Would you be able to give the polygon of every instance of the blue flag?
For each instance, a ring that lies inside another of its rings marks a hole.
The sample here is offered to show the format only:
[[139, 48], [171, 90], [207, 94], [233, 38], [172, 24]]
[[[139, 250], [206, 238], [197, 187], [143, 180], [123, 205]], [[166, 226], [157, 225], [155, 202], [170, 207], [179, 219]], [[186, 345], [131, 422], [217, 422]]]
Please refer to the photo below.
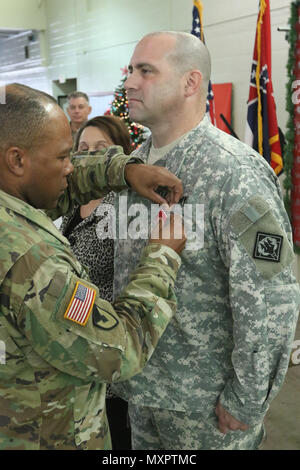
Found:
[[[194, 5], [193, 10], [193, 22], [191, 34], [195, 35], [197, 37], [205, 44], [204, 36], [203, 31], [203, 23], [202, 19], [203, 7], [201, 0], [193, 0]], [[209, 81], [208, 88], [208, 92], [206, 104], [206, 113], [213, 124], [216, 125], [215, 113], [214, 102], [214, 96], [211, 81]]]

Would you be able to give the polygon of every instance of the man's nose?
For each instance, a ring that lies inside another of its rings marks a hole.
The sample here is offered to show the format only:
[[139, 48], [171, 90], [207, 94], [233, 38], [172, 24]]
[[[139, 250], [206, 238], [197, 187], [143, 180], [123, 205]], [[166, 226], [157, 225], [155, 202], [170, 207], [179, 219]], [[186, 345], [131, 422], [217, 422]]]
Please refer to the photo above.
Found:
[[126, 91], [130, 89], [136, 89], [138, 86], [136, 74], [135, 75], [133, 71], [127, 78], [127, 79], [124, 84], [124, 87]]
[[74, 171], [74, 167], [69, 157], [68, 159], [67, 157], [66, 162], [65, 171], [65, 175], [67, 176], [73, 172]]

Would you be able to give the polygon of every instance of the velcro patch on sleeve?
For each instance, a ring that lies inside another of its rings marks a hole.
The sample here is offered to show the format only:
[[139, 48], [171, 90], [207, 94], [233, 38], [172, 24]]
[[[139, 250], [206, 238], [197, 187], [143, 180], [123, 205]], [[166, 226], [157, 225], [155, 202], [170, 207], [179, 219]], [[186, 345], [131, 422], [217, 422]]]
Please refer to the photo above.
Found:
[[64, 318], [77, 324], [81, 326], [85, 326], [87, 322], [92, 311], [96, 296], [96, 290], [86, 285], [79, 281], [77, 281], [71, 300], [64, 315]]
[[260, 194], [253, 197], [233, 215], [230, 221], [231, 227], [237, 236], [239, 242], [244, 248], [255, 263], [257, 269], [265, 279], [270, 279], [279, 273], [292, 263], [294, 259], [293, 249], [287, 234], [272, 209]]

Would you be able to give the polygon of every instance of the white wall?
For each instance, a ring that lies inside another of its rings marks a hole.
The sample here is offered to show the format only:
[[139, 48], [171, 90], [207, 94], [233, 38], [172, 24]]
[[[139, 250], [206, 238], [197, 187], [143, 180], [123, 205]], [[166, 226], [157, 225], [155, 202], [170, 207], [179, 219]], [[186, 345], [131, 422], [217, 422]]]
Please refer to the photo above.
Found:
[[46, 27], [45, 0], [0, 0], [0, 29], [29, 29], [44, 30]]
[[[243, 138], [247, 110], [246, 105], [248, 97], [251, 61], [253, 53], [258, 7], [258, 1], [254, 0], [243, 1], [237, 0], [212, 0], [204, 0], [203, 4], [208, 7], [204, 10], [206, 42], [211, 52], [213, 65], [212, 78], [213, 83], [233, 82], [233, 125], [239, 137]], [[281, 128], [285, 130], [287, 115], [285, 108], [285, 100], [286, 68], [289, 44], [285, 39], [285, 33], [277, 31], [278, 26], [286, 26], [290, 15], [290, 0], [271, 0], [272, 54], [272, 77], [279, 124]]]
[[79, 88], [89, 92], [102, 91], [108, 92], [114, 89], [120, 81], [121, 75], [120, 68], [127, 65], [135, 44], [143, 35], [156, 29], [186, 29], [191, 22], [192, 3], [186, 0], [152, 0], [148, 1], [134, 0], [124, 0], [120, 2], [116, 2], [109, 0], [65, 0], [63, 4], [58, 0], [47, 0], [47, 14], [49, 29], [51, 65], [50, 70], [51, 80], [64, 73], [65, 78], [71, 78], [78, 75]]

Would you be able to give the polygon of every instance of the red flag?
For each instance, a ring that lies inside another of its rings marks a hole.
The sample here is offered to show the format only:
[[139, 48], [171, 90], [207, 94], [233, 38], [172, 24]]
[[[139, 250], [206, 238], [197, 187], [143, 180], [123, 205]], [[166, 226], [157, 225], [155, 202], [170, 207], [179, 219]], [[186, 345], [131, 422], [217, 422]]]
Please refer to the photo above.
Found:
[[283, 167], [282, 152], [280, 144], [275, 102], [273, 94], [273, 89], [271, 75], [271, 38], [270, 15], [270, 5], [269, 0], [261, 0], [258, 17], [254, 51], [250, 83], [250, 87], [248, 103], [247, 126], [246, 131], [245, 141], [262, 155], [266, 159], [277, 174], [281, 172]]

